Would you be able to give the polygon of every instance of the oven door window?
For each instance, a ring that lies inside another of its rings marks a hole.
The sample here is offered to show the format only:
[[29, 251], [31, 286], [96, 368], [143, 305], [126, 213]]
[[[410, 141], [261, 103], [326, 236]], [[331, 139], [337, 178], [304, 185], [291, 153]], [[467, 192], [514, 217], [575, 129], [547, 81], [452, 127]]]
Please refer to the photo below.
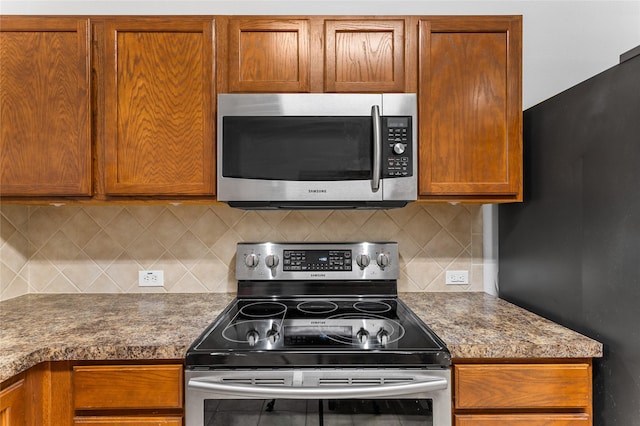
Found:
[[373, 426], [417, 425], [426, 426], [433, 425], [432, 404], [431, 399], [381, 399], [307, 400], [277, 399], [273, 400], [205, 400], [204, 426], [220, 425], [231, 426], [278, 426], [282, 425], [301, 426], [313, 425], [336, 426], [340, 425]]
[[223, 176], [235, 178], [291, 181], [325, 181], [370, 180], [372, 176], [372, 118], [367, 116], [360, 117], [252, 116], [224, 116], [223, 121]]

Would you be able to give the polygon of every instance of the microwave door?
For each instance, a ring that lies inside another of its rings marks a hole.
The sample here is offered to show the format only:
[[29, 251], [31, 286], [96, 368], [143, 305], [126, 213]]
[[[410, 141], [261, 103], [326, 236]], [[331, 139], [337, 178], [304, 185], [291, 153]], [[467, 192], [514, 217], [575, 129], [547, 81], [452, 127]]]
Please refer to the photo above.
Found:
[[313, 201], [382, 201], [379, 126], [372, 125], [372, 119], [369, 115], [346, 117], [225, 117], [223, 124], [225, 128], [224, 150], [222, 161], [222, 173], [228, 193], [219, 190], [219, 196], [241, 197], [245, 200], [261, 200], [284, 201], [290, 200]]

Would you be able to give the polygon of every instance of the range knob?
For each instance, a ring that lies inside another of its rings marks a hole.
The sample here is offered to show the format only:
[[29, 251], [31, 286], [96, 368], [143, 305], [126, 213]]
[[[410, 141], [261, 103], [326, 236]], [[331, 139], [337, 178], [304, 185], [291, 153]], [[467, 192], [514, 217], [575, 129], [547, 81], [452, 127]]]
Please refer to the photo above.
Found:
[[390, 260], [388, 255], [384, 253], [380, 253], [377, 257], [376, 261], [379, 267], [384, 270], [390, 263]]
[[273, 324], [272, 328], [267, 331], [266, 336], [267, 339], [269, 343], [274, 344], [279, 340], [280, 336], [280, 335], [275, 324]]
[[246, 340], [251, 347], [255, 346], [259, 339], [259, 333], [255, 330], [253, 329], [246, 333]]
[[254, 253], [250, 253], [252, 254], [248, 254], [245, 258], [245, 265], [250, 268], [254, 268], [258, 266], [259, 262], [259, 256]]
[[279, 258], [277, 255], [273, 254], [269, 255], [268, 254], [265, 258], [265, 263], [267, 267], [272, 268], [276, 267], [279, 263]]
[[403, 143], [398, 143], [400, 142], [396, 143], [395, 143], [393, 147], [393, 152], [398, 155], [405, 153], [406, 147]]
[[360, 254], [356, 256], [356, 262], [361, 269], [363, 269], [369, 265], [370, 263], [370, 256], [367, 254]]
[[357, 341], [361, 344], [363, 345], [367, 343], [369, 337], [369, 333], [363, 328], [362, 328], [357, 332], [356, 337]]
[[381, 328], [377, 334], [377, 338], [379, 342], [382, 346], [386, 346], [388, 344], [389, 336], [388, 332], [383, 328]]

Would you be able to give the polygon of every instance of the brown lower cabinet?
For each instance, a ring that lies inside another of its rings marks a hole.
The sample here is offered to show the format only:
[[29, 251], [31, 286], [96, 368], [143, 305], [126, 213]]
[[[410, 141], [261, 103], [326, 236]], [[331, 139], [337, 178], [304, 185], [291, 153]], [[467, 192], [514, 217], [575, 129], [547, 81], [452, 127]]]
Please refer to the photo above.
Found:
[[523, 426], [584, 426], [592, 424], [589, 416], [585, 414], [533, 414], [504, 414], [482, 415], [455, 415], [455, 421], [457, 426], [496, 426], [500, 425]]
[[138, 365], [74, 365], [71, 370], [73, 395], [74, 425], [125, 425], [129, 426], [160, 425], [181, 425], [183, 416], [183, 364]]
[[0, 391], [0, 426], [63, 426], [68, 425], [157, 426], [179, 426], [183, 424], [184, 411], [183, 368], [182, 359], [150, 362], [113, 361], [62, 361], [41, 363], [2, 384]]
[[74, 420], [74, 425], [99, 425], [122, 426], [180, 426], [183, 424], [182, 417], [142, 417], [120, 416], [103, 416], [101, 417], [76, 417]]
[[[3, 384], [0, 390], [0, 426], [17, 426], [111, 425], [116, 426], [182, 425], [184, 416], [183, 364], [181, 360], [146, 362], [48, 362], [39, 364]], [[454, 360], [453, 371], [453, 417], [455, 426], [487, 426], [502, 425], [525, 426], [586, 426], [592, 424], [592, 363], [590, 359], [549, 360], [545, 359], [507, 360]]]
[[488, 426], [508, 424], [518, 426], [584, 426], [592, 424], [592, 366], [590, 358], [584, 360], [534, 360], [530, 362], [497, 360], [491, 363], [481, 360], [456, 363], [453, 368], [454, 385], [453, 390], [455, 426]]
[[26, 425], [26, 388], [24, 376], [23, 374], [18, 380], [0, 391], [0, 425], [5, 426], [21, 426]]

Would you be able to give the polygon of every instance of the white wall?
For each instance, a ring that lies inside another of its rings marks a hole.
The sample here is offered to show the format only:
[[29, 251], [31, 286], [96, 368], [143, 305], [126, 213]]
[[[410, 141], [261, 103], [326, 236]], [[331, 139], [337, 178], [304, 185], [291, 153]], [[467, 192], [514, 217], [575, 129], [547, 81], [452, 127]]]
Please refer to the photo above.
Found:
[[620, 54], [640, 44], [640, 0], [626, 1], [508, 1], [456, 0], [440, 1], [418, 0], [292, 0], [288, 1], [266, 0], [131, 0], [124, 1], [106, 0], [99, 1], [80, 0], [0, 0], [0, 13], [7, 14], [198, 14], [352, 14], [426, 15], [433, 14], [514, 14], [523, 15], [524, 26], [523, 55], [523, 105], [525, 109], [606, 69], [617, 63]]

